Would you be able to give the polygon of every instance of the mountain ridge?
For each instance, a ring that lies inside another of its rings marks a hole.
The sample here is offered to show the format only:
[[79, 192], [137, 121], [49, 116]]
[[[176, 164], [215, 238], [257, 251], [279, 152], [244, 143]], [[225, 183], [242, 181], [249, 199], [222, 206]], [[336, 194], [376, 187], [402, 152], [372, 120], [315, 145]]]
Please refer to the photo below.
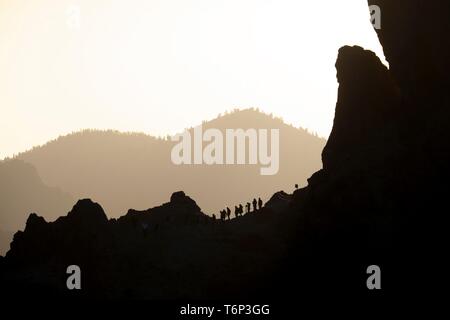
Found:
[[[131, 207], [143, 209], [157, 205], [165, 199], [166, 195], [177, 189], [183, 190], [194, 197], [208, 214], [216, 214], [225, 205], [233, 205], [258, 196], [269, 199], [274, 185], [276, 189], [290, 189], [296, 184], [305, 185], [308, 176], [321, 167], [320, 153], [326, 141], [309, 133], [304, 129], [298, 129], [293, 126], [285, 124], [282, 120], [252, 109], [246, 109], [223, 115], [202, 124], [205, 130], [213, 127], [221, 130], [238, 128], [269, 129], [280, 129], [280, 171], [274, 176], [260, 177], [258, 165], [220, 166], [175, 166], [170, 159], [171, 149], [177, 143], [166, 139], [160, 139], [143, 134], [122, 134], [115, 131], [96, 131], [88, 130], [62, 137], [27, 153], [18, 154], [17, 158], [34, 165], [46, 184], [57, 186], [71, 194], [76, 198], [92, 198], [101, 203], [112, 217], [117, 217]], [[297, 145], [301, 149], [291, 149], [290, 145]], [[158, 185], [147, 183], [150, 181], [159, 181]]]

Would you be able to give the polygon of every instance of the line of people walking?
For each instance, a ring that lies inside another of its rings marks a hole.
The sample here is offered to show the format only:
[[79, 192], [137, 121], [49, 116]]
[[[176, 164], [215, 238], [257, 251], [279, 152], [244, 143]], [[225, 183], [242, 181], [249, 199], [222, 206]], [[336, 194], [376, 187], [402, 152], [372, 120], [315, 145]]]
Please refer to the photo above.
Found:
[[[257, 212], [257, 211], [262, 209], [263, 203], [262, 199], [260, 198], [259, 197], [257, 201], [255, 197], [252, 202], [253, 203], [247, 202], [246, 205], [246, 213], [250, 213], [253, 205], [253, 212]], [[227, 208], [220, 211], [220, 219], [221, 221], [230, 220], [231, 218], [231, 210], [228, 206]], [[234, 212], [235, 218], [239, 217], [244, 215], [244, 208], [242, 204], [238, 204], [240, 205], [235, 206]], [[215, 219], [215, 215], [213, 215], [214, 220]]]

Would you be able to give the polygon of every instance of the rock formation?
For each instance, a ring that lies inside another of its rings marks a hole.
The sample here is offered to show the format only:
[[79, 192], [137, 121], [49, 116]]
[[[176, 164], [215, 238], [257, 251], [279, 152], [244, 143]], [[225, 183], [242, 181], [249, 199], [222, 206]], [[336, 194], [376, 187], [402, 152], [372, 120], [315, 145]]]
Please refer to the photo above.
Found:
[[[173, 193], [170, 203], [145, 211], [130, 210], [126, 216], [108, 222], [101, 207], [88, 200], [80, 201], [67, 216], [49, 224], [34, 214], [29, 217], [25, 231], [15, 235], [12, 249], [0, 263], [2, 288], [42, 287], [67, 295], [62, 277], [66, 264], [78, 263], [87, 273], [82, 297], [149, 298], [243, 298], [288, 299], [292, 290], [300, 294], [321, 297], [329, 293], [335, 298], [367, 291], [365, 284], [367, 265], [378, 264], [390, 281], [396, 268], [417, 268], [420, 262], [433, 263], [422, 255], [431, 239], [420, 238], [423, 230], [437, 231], [448, 193], [449, 127], [448, 60], [448, 1], [427, 2], [418, 0], [370, 0], [369, 4], [378, 4], [382, 11], [382, 29], [378, 32], [390, 65], [389, 71], [374, 54], [359, 47], [342, 47], [336, 64], [339, 89], [333, 130], [322, 155], [324, 167], [308, 180], [308, 186], [295, 191], [292, 196], [278, 192], [260, 212], [225, 222], [214, 221], [204, 215], [194, 201], [181, 192]], [[383, 287], [389, 292], [393, 284], [386, 280]], [[402, 278], [395, 274], [396, 286], [404, 283]]]

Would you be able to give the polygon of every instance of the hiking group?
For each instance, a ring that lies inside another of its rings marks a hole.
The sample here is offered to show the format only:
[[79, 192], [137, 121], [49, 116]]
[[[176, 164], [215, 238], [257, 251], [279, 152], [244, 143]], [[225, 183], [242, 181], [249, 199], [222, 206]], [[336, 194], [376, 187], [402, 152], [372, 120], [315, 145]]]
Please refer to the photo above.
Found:
[[[263, 203], [263, 202], [260, 197], [259, 199], [258, 197], [258, 201], [255, 197], [252, 202], [253, 203], [247, 202], [246, 205], [246, 212], [247, 214], [251, 212], [252, 206], [253, 204], [253, 212], [257, 212], [257, 211], [262, 209]], [[228, 206], [227, 208], [220, 211], [220, 219], [221, 221], [230, 220], [231, 218], [231, 210]], [[239, 217], [244, 215], [244, 208], [242, 204], [240, 204], [235, 206], [234, 211], [235, 218]], [[214, 220], [215, 219], [215, 215], [213, 215]]]

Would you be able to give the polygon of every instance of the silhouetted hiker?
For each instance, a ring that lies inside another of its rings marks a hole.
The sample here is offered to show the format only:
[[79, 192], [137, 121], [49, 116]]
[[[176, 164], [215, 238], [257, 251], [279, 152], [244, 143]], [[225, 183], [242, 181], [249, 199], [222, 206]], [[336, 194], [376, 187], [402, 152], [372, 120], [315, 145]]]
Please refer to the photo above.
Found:
[[249, 202], [248, 201], [246, 205], [247, 213], [250, 213], [251, 207], [251, 203]]
[[253, 209], [255, 213], [257, 210], [257, 202], [256, 198], [254, 198], [252, 204], [253, 202]]
[[234, 215], [235, 213], [235, 217], [236, 219], [239, 215], [239, 210], [238, 206], [235, 206]]
[[216, 215], [214, 214], [213, 213], [212, 217], [215, 222], [216, 219]]
[[231, 212], [230, 208], [228, 207], [227, 206], [226, 213], [228, 220], [230, 220]]
[[239, 206], [239, 213], [241, 217], [243, 214], [243, 210], [244, 212], [243, 207], [241, 203]]
[[220, 217], [221, 221], [224, 221], [226, 217], [226, 211], [225, 210], [221, 210], [220, 213]]
[[260, 211], [262, 208], [263, 202], [260, 197], [258, 200], [258, 207]]

